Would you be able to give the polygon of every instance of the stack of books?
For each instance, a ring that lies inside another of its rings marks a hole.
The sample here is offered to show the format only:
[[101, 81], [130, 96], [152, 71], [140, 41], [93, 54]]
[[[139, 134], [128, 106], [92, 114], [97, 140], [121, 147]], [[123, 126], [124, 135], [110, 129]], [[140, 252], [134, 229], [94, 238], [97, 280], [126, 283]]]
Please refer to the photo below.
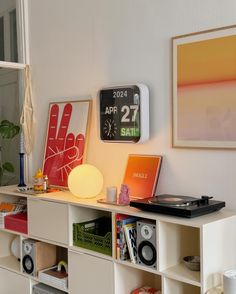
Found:
[[116, 249], [117, 259], [119, 259], [123, 261], [127, 260], [131, 260], [131, 262], [136, 263], [137, 254], [136, 241], [136, 222], [138, 219], [137, 217], [125, 215], [123, 214], [117, 214], [116, 217], [116, 236], [117, 240], [116, 245]]

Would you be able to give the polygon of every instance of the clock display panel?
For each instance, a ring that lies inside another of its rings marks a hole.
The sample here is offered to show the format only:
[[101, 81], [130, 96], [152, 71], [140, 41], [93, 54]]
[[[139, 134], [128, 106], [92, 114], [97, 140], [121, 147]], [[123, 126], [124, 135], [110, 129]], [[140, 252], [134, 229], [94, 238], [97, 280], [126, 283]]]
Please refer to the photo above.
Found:
[[140, 128], [140, 89], [135, 85], [133, 86], [122, 87], [103, 89], [100, 92], [100, 135], [102, 140], [107, 141], [122, 141], [135, 142], [139, 141], [141, 135]]

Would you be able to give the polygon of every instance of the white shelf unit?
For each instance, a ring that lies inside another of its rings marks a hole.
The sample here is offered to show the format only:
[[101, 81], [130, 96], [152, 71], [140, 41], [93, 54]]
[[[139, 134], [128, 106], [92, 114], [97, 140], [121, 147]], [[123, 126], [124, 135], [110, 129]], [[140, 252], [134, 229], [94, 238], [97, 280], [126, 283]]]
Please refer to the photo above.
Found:
[[[78, 199], [67, 191], [36, 195], [24, 195], [18, 192], [16, 186], [0, 187], [0, 199], [14, 200], [23, 196], [27, 198], [28, 216], [28, 235], [18, 233], [10, 230], [0, 229], [0, 281], [5, 280], [0, 285], [0, 293], [11, 293], [15, 292], [19, 294], [31, 293], [32, 284], [39, 282], [38, 278], [23, 273], [21, 265], [12, 254], [10, 248], [11, 243], [15, 236], [20, 236], [21, 240], [25, 238], [31, 238], [57, 245], [68, 261], [68, 294], [82, 293], [113, 294], [128, 294], [136, 288], [147, 285], [161, 289], [162, 294], [205, 294], [208, 289], [221, 283], [222, 273], [226, 270], [236, 267], [236, 213], [225, 209], [203, 216], [191, 219], [167, 216], [159, 214], [144, 212], [128, 206], [118, 206], [98, 203], [96, 199]], [[124, 214], [154, 221], [156, 225], [156, 236], [157, 264], [155, 268], [119, 260], [116, 256], [116, 214]], [[73, 223], [90, 221], [103, 216], [107, 216], [112, 226], [112, 256], [73, 245]], [[199, 255], [201, 264], [199, 272], [189, 270], [183, 262], [183, 257], [189, 255]], [[10, 282], [14, 276], [14, 284]]]

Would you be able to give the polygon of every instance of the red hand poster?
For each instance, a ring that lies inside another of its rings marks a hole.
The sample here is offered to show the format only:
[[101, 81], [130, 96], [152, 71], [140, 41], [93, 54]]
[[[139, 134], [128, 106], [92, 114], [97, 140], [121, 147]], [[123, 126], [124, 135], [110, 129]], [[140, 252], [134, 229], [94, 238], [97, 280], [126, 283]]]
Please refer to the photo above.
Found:
[[86, 137], [88, 129], [88, 124], [91, 100], [83, 100], [81, 101], [54, 103], [50, 104], [49, 111], [49, 115], [44, 158], [43, 170], [43, 174], [48, 176], [49, 182], [50, 185], [62, 187], [68, 187], [67, 181], [70, 171], [79, 164], [83, 163], [85, 155]]

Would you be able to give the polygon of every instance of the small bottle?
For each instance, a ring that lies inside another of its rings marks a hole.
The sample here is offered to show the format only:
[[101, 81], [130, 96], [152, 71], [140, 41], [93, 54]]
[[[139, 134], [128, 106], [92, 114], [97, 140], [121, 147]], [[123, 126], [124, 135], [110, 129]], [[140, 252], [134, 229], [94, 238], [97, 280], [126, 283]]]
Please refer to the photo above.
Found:
[[48, 177], [46, 174], [43, 179], [43, 191], [46, 192], [47, 192], [48, 186]]
[[38, 169], [35, 175], [34, 176], [34, 191], [43, 191], [43, 174], [41, 170], [42, 169]]

